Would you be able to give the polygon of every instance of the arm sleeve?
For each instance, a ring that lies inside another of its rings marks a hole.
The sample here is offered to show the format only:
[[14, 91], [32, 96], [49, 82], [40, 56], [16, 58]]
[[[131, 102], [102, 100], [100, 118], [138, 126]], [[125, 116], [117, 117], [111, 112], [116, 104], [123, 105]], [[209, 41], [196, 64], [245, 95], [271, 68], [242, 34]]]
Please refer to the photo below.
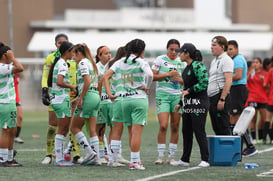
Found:
[[224, 74], [226, 72], [233, 72], [234, 64], [232, 59], [231, 58], [227, 58], [229, 59], [224, 60], [223, 65], [223, 70]]
[[5, 75], [13, 74], [12, 73], [13, 65], [11, 64], [3, 64], [1, 65], [0, 74]]
[[205, 91], [207, 89], [208, 85], [208, 75], [206, 65], [204, 65], [204, 64], [200, 62], [196, 63], [194, 62], [193, 64], [193, 68], [195, 76], [197, 79], [198, 83], [193, 86], [189, 88], [189, 92], [198, 92]]

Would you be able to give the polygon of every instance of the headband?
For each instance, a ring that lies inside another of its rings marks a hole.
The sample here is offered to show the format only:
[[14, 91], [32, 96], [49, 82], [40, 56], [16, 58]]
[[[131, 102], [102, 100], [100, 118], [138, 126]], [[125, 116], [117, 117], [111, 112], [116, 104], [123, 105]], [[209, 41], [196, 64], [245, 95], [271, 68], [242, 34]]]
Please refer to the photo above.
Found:
[[99, 57], [100, 55], [104, 49], [108, 48], [109, 47], [105, 46], [101, 48], [98, 54]]

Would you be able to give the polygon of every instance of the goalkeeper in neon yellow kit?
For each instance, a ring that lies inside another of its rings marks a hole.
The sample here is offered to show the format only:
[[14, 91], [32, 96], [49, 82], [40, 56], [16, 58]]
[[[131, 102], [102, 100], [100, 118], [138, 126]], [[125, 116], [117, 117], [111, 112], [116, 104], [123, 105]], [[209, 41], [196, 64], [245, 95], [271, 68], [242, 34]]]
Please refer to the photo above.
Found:
[[[56, 133], [57, 123], [57, 118], [55, 113], [50, 105], [47, 81], [50, 68], [50, 67], [53, 63], [56, 57], [60, 56], [59, 48], [62, 42], [67, 41], [68, 41], [68, 39], [67, 35], [63, 34], [58, 34], [55, 38], [55, 44], [57, 48], [57, 50], [46, 57], [43, 67], [42, 83], [42, 100], [44, 105], [48, 106], [49, 117], [49, 121], [47, 133], [46, 150], [46, 155], [42, 162], [42, 164], [50, 164], [52, 161], [52, 154], [54, 147], [54, 141]], [[70, 142], [69, 143], [68, 147], [65, 151], [65, 159], [69, 160], [71, 159], [70, 154], [73, 150], [73, 163], [80, 163], [81, 159], [80, 158], [80, 148], [74, 136], [69, 133]], [[68, 60], [70, 77], [70, 83], [75, 86], [76, 84], [76, 62], [73, 60]], [[70, 95], [71, 99], [75, 96], [71, 91]], [[75, 105], [72, 104], [72, 108], [75, 108]]]

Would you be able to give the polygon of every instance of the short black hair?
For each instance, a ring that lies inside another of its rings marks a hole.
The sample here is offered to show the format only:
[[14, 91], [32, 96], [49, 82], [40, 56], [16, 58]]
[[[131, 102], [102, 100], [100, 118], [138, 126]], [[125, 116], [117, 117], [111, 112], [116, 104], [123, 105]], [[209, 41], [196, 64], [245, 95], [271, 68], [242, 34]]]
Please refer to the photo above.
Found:
[[236, 40], [229, 40], [228, 43], [228, 45], [233, 45], [237, 50], [238, 48], [238, 44]]
[[66, 34], [60, 33], [61, 34], [57, 34], [55, 37], [55, 44], [57, 42], [59, 38], [64, 37], [68, 42], [68, 36]]
[[180, 42], [178, 40], [174, 39], [170, 39], [167, 43], [167, 50], [171, 44], [177, 44], [179, 48], [180, 46]]

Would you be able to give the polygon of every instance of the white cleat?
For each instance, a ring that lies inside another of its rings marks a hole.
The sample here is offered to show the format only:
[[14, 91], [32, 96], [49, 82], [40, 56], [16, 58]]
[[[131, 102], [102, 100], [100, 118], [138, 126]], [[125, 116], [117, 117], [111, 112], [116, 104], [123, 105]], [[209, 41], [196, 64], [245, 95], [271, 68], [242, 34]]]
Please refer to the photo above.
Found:
[[176, 162], [173, 157], [169, 157], [167, 160], [167, 163], [170, 164]]
[[100, 158], [100, 162], [103, 164], [107, 164], [108, 162], [104, 157], [102, 158]]
[[118, 162], [108, 162], [107, 166], [112, 167], [124, 167], [125, 165], [126, 164], [122, 164]]
[[185, 162], [181, 160], [173, 162], [170, 162], [170, 165], [175, 166], [182, 166], [186, 167], [190, 165], [188, 162]]
[[160, 165], [164, 164], [164, 158], [160, 157], [158, 157], [158, 159], [154, 162], [156, 165]]
[[24, 139], [23, 141], [20, 137], [16, 137], [15, 139], [14, 137], [14, 142], [16, 143], [23, 144], [24, 143]]
[[124, 164], [130, 164], [130, 161], [127, 160], [122, 157], [121, 156], [118, 160], [119, 163]]
[[210, 164], [209, 163], [205, 161], [201, 161], [199, 165], [197, 166], [200, 167], [210, 167]]
[[145, 168], [141, 163], [140, 161], [139, 163], [135, 164], [131, 163], [129, 167], [130, 170], [145, 170]]
[[46, 156], [41, 163], [45, 165], [50, 164], [51, 164], [52, 160], [53, 159], [49, 156]]

